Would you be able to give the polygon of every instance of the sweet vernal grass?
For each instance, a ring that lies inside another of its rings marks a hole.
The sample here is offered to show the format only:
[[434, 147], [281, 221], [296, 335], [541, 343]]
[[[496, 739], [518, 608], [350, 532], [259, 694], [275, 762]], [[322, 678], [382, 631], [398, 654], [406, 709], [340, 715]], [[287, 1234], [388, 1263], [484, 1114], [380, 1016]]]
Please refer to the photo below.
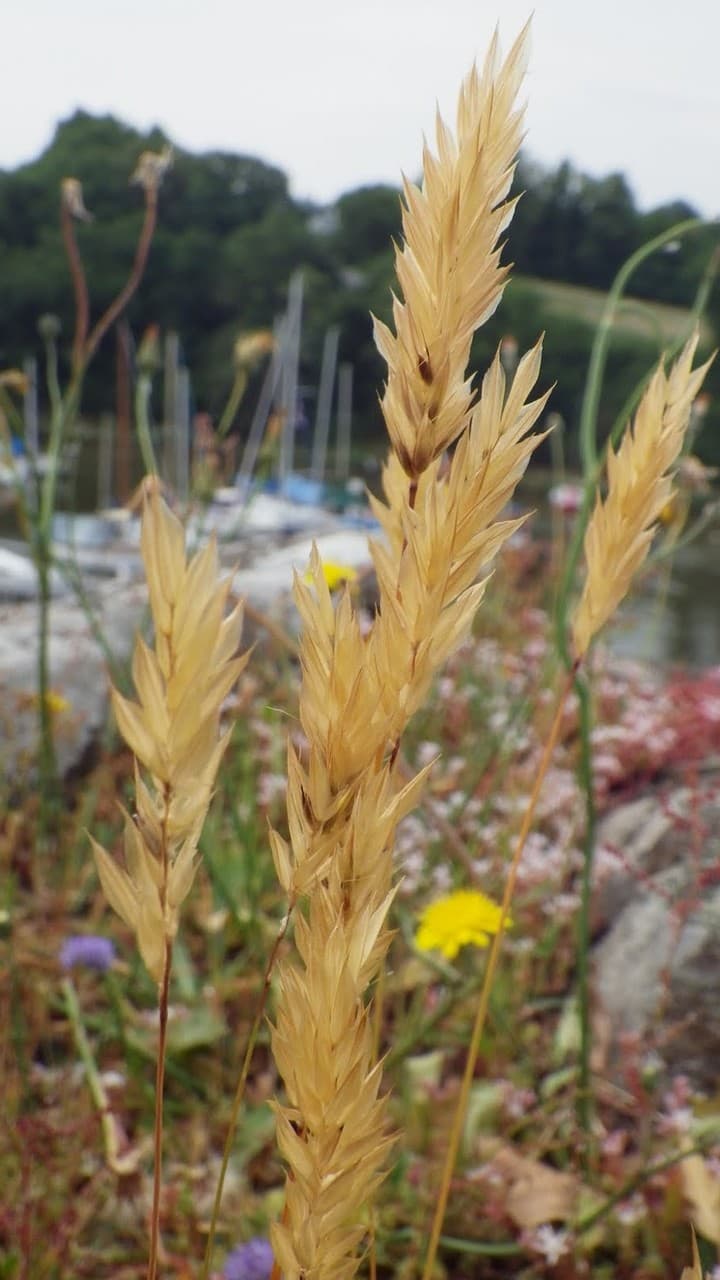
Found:
[[[395, 251], [400, 294], [393, 302], [393, 329], [376, 322], [376, 340], [389, 369], [381, 402], [392, 449], [384, 475], [384, 499], [373, 504], [386, 537], [370, 546], [380, 598], [371, 630], [362, 629], [349, 589], [335, 606], [318, 553], [312, 555], [309, 578], [296, 577], [294, 595], [302, 622], [300, 718], [306, 746], [288, 751], [288, 841], [271, 832], [272, 858], [295, 919], [296, 956], [280, 963], [271, 1043], [286, 1093], [275, 1105], [278, 1144], [287, 1167], [284, 1212], [271, 1231], [276, 1273], [292, 1280], [350, 1280], [362, 1260], [369, 1207], [387, 1166], [392, 1139], [388, 1129], [371, 995], [381, 978], [390, 938], [387, 919], [394, 895], [393, 850], [396, 825], [420, 797], [428, 770], [408, 781], [401, 771], [400, 743], [409, 718], [421, 705], [439, 668], [467, 634], [485, 590], [494, 557], [521, 522], [501, 515], [543, 434], [534, 429], [548, 397], [531, 398], [540, 370], [540, 344], [523, 356], [510, 383], [497, 356], [477, 389], [467, 368], [474, 331], [496, 308], [509, 274], [499, 258], [514, 204], [508, 197], [524, 121], [518, 103], [528, 36], [523, 32], [502, 64], [494, 40], [481, 72], [473, 69], [462, 87], [454, 133], [438, 118], [435, 153], [425, 148], [422, 185], [404, 184], [403, 239]], [[156, 1276], [164, 1039], [173, 936], [196, 868], [198, 838], [226, 740], [219, 728], [220, 704], [240, 673], [238, 611], [223, 618], [229, 585], [218, 583], [214, 545], [186, 564], [182, 529], [153, 492], [146, 501], [142, 545], [155, 628], [155, 650], [139, 642], [133, 668], [139, 703], [113, 696], [118, 723], [136, 758], [136, 818], [126, 817], [124, 869], [94, 843], [98, 868], [108, 899], [136, 934], [141, 953], [160, 990], [154, 1207], [149, 1278]], [[425, 1276], [432, 1272], [466, 1104], [519, 861], [554, 744], [566, 691], [599, 630], [618, 606], [645, 558], [660, 511], [667, 501], [692, 402], [707, 368], [691, 369], [697, 341], [693, 336], [669, 373], [659, 366], [618, 453], [608, 454], [607, 480], [586, 530], [587, 579], [571, 622], [572, 662], [513, 857], [492, 941], [425, 1264]]]

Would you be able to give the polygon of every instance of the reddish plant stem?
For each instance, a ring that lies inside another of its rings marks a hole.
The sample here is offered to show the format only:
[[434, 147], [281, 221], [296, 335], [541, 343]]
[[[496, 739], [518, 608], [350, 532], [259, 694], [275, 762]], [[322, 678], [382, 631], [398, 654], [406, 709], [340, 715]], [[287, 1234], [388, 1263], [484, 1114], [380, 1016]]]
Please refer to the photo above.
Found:
[[202, 1272], [200, 1280], [208, 1280], [225, 1177], [232, 1149], [240, 1109], [258, 1034], [265, 1011], [272, 975], [279, 951], [288, 929], [290, 921], [297, 900], [293, 896], [289, 902], [288, 909], [278, 931], [266, 965], [261, 993], [249, 1037], [236, 1091], [224, 1147], [222, 1163], [215, 1195]]
[[73, 216], [65, 200], [61, 206], [61, 229], [72, 280], [75, 302], [75, 330], [72, 349], [71, 361], [73, 376], [78, 378], [84, 365], [84, 350], [89, 324], [89, 299], [85, 274], [75, 235]]
[[172, 960], [172, 941], [166, 938], [164, 965], [159, 998], [159, 1034], [155, 1094], [154, 1159], [153, 1194], [149, 1259], [148, 1263], [147, 1280], [156, 1280], [158, 1259], [160, 1207], [160, 1199], [162, 1176], [163, 1104], [169, 994], [169, 984]]
[[87, 365], [108, 330], [122, 312], [138, 287], [145, 269], [157, 219], [157, 187], [152, 185], [146, 188], [146, 197], [145, 216], [137, 246], [132, 269], [125, 284], [94, 327], [86, 341], [83, 352], [83, 366]]

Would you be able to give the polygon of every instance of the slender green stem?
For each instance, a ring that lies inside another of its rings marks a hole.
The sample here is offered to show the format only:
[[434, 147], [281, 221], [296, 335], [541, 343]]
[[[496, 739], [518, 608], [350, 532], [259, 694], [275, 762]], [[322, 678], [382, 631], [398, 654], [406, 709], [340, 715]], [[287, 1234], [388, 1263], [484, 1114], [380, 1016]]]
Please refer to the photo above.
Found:
[[[711, 255], [699, 284], [690, 313], [690, 321], [686, 330], [667, 350], [667, 359], [672, 361], [685, 344], [693, 329], [704, 313], [716, 277], [720, 268], [720, 250], [715, 250]], [[616, 417], [611, 428], [608, 439], [610, 445], [616, 445], [624, 429], [638, 405], [653, 373], [651, 368], [638, 382], [626, 399]]]
[[156, 1074], [155, 1097], [153, 1199], [152, 1203], [149, 1254], [147, 1280], [156, 1280], [158, 1260], [160, 1210], [160, 1201], [162, 1178], [163, 1105], [169, 995], [169, 985], [172, 962], [172, 941], [166, 937], [164, 963], [159, 996], [159, 1035]]
[[47, 468], [42, 477], [40, 492], [39, 521], [42, 527], [49, 535], [51, 531], [52, 518], [55, 511], [57, 486], [64, 442], [68, 430], [74, 422], [79, 408], [82, 386], [82, 379], [73, 379], [66, 392], [52, 412], [47, 454]]
[[[602, 317], [594, 337], [582, 406], [579, 437], [585, 491], [582, 507], [577, 519], [557, 600], [556, 615], [556, 640], [559, 651], [568, 670], [572, 666], [567, 625], [570, 598], [601, 466], [597, 448], [597, 421], [612, 328], [617, 308], [631, 276], [647, 257], [671, 241], [707, 225], [703, 220], [693, 218], [678, 223], [642, 246], [631, 256], [619, 271], [608, 294]], [[699, 315], [705, 303], [718, 266], [713, 255], [695, 301], [694, 314]], [[623, 415], [638, 400], [643, 388], [642, 382], [623, 407]], [[613, 442], [626, 423], [627, 417], [618, 418], [613, 427]]]
[[[589, 1212], [572, 1225], [573, 1235], [583, 1236], [618, 1205], [658, 1175], [678, 1165], [686, 1158], [707, 1152], [708, 1142], [703, 1141], [648, 1166], [623, 1183], [621, 1187], [598, 1207]], [[439, 1243], [449, 1250], [477, 1256], [500, 1257], [524, 1254], [524, 1247], [516, 1241], [501, 1241], [489, 1243], [442, 1235]], [[385, 1239], [389, 1242], [412, 1240], [415, 1228], [403, 1227], [387, 1233]]]
[[[720, 247], [716, 247], [709, 259], [708, 263], [699, 283], [691, 311], [691, 319], [690, 330], [699, 322], [705, 311], [717, 277], [720, 270]], [[678, 351], [684, 344], [684, 339], [680, 339], [676, 345]]]
[[580, 1020], [580, 1054], [577, 1105], [579, 1123], [586, 1138], [585, 1161], [590, 1154], [587, 1147], [592, 1129], [591, 1041], [589, 972], [590, 934], [590, 915], [596, 820], [593, 782], [591, 733], [592, 729], [592, 712], [590, 688], [585, 675], [577, 672], [574, 683], [579, 702], [579, 736], [580, 740], [579, 781], [584, 795], [585, 825], [580, 909], [578, 919], [578, 953], [577, 957], [579, 1014]]
[[139, 442], [145, 470], [148, 475], [158, 475], [158, 470], [157, 462], [152, 442], [149, 417], [150, 399], [152, 387], [152, 376], [147, 372], [141, 371], [137, 379], [135, 401], [136, 424]]
[[51, 422], [47, 470], [40, 480], [38, 508], [30, 547], [38, 577], [38, 634], [37, 679], [40, 787], [40, 828], [47, 834], [54, 818], [59, 796], [59, 785], [52, 713], [50, 702], [50, 624], [52, 556], [52, 520], [55, 507], [55, 495], [65, 429], [77, 409], [81, 383], [72, 381], [64, 400], [60, 393], [57, 377], [57, 353], [54, 340], [46, 341], [48, 386], [53, 407]]
[[118, 1169], [118, 1144], [117, 1131], [106, 1091], [84, 1026], [81, 1009], [75, 986], [69, 977], [64, 977], [61, 983], [66, 1012], [72, 1029], [76, 1047], [83, 1065], [87, 1082], [93, 1101], [100, 1116], [106, 1157], [111, 1168]]
[[85, 1028], [76, 989], [70, 977], [64, 977], [61, 983], [66, 1012], [72, 1029], [76, 1047], [83, 1065], [91, 1095], [98, 1110], [102, 1113], [107, 1107], [107, 1098]]
[[37, 687], [39, 728], [40, 828], [44, 837], [48, 834], [56, 812], [59, 798], [58, 790], [59, 785], [54, 735], [54, 728], [50, 697], [50, 669], [49, 652], [50, 630], [51, 558], [49, 542], [42, 531], [36, 530], [36, 566], [38, 577], [38, 632]]
[[[584, 478], [584, 496], [568, 555], [556, 605], [556, 643], [566, 667], [571, 668], [568, 620], [571, 594], [601, 467], [597, 446], [597, 421], [612, 328], [617, 308], [630, 278], [645, 259], [668, 242], [705, 225], [702, 220], [689, 219], [675, 225], [639, 248], [620, 269], [609, 293], [593, 344], [584, 395], [580, 426], [580, 449]], [[580, 707], [580, 748], [579, 777], [584, 796], [586, 821], [581, 901], [578, 929], [578, 975], [581, 1040], [578, 1103], [578, 1120], [587, 1138], [591, 1132], [592, 1106], [590, 1071], [589, 952], [589, 919], [595, 831], [595, 815], [592, 777], [591, 708], [590, 693], [586, 675], [574, 679]], [[609, 441], [614, 445], [643, 392], [647, 379], [643, 379], [633, 391], [613, 424]], [[717, 255], [713, 254], [704, 274], [694, 304], [694, 320], [698, 318], [706, 304], [714, 276], [718, 269]]]
[[54, 337], [50, 336], [45, 339], [46, 373], [46, 381], [51, 410], [52, 422], [62, 412], [62, 396], [58, 373], [58, 360], [57, 347]]
[[[493, 1257], [508, 1257], [522, 1255], [525, 1251], [522, 1245], [514, 1241], [502, 1241], [488, 1243], [476, 1240], [468, 1240], [458, 1237], [441, 1235], [439, 1243], [449, 1250], [469, 1255]], [[389, 1242], [409, 1241], [412, 1245], [415, 1241], [416, 1231], [415, 1227], [402, 1227], [386, 1234], [383, 1238]]]
[[678, 1152], [643, 1169], [628, 1180], [600, 1206], [579, 1219], [574, 1228], [576, 1234], [581, 1235], [588, 1231], [614, 1208], [659, 1174], [681, 1163], [684, 1159], [697, 1154], [702, 1154], [707, 1150], [708, 1142], [704, 1141]]
[[58, 563], [58, 568], [65, 580], [73, 591], [96, 643], [103, 656], [114, 686], [122, 691], [127, 683], [127, 674], [125, 666], [118, 658], [113, 650], [103, 629], [97, 611], [94, 607], [77, 561], [69, 559]]
[[618, 273], [608, 294], [593, 344], [582, 406], [579, 433], [580, 450], [584, 473], [586, 478], [595, 470], [597, 463], [597, 447], [596, 442], [598, 413], [612, 329], [617, 308], [631, 276], [646, 258], [669, 242], [706, 225], [702, 219], [693, 218], [677, 223], [639, 248], [623, 265]]
[[76, 320], [70, 380], [64, 395], [59, 381], [57, 345], [52, 331], [45, 336], [46, 378], [51, 411], [46, 471], [37, 480], [37, 510], [25, 513], [33, 526], [29, 544], [38, 579], [38, 638], [37, 679], [41, 830], [47, 835], [54, 819], [59, 795], [59, 783], [52, 714], [50, 703], [50, 612], [52, 553], [52, 524], [56, 505], [57, 485], [65, 437], [79, 411], [85, 372], [102, 338], [132, 296], [142, 276], [151, 244], [157, 214], [157, 192], [151, 189], [146, 192], [145, 216], [132, 268], [126, 283], [89, 334], [89, 304], [84, 273], [70, 213], [65, 205], [61, 211], [62, 230], [71, 271], [75, 296]]
[[221, 1167], [215, 1194], [206, 1248], [200, 1280], [208, 1280], [211, 1265], [220, 1207], [227, 1170], [231, 1154], [241, 1106], [244, 1095], [248, 1074], [261, 1024], [263, 1019], [273, 971], [279, 951], [286, 934], [295, 905], [295, 899], [291, 899], [285, 916], [278, 931], [266, 965], [260, 997], [248, 1040], [234, 1099], [224, 1147]]
[[232, 424], [247, 387], [248, 377], [246, 369], [240, 368], [236, 373], [230, 393], [217, 428], [217, 435], [219, 439], [224, 439]]

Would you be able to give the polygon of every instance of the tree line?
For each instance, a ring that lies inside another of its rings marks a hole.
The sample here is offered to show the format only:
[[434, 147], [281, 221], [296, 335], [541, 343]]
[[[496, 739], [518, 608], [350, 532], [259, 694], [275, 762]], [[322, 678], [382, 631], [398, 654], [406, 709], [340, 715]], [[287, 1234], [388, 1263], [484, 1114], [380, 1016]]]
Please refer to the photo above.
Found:
[[[289, 276], [301, 267], [306, 281], [301, 382], [316, 385], [324, 332], [331, 323], [340, 326], [340, 358], [354, 363], [354, 412], [360, 432], [372, 437], [382, 430], [376, 396], [384, 371], [373, 344], [370, 313], [389, 318], [393, 241], [401, 234], [399, 190], [381, 184], [348, 192], [327, 208], [291, 198], [285, 173], [254, 157], [217, 152], [196, 155], [179, 150], [161, 189], [159, 219], [145, 276], [127, 316], [137, 340], [149, 324], [178, 332], [192, 377], [194, 407], [219, 415], [233, 379], [232, 350], [239, 331], [270, 326], [285, 306]], [[127, 182], [141, 150], [159, 148], [168, 140], [157, 130], [144, 135], [111, 117], [96, 117], [80, 111], [59, 126], [50, 145], [38, 159], [0, 176], [0, 368], [15, 365], [39, 350], [38, 319], [47, 313], [59, 316], [67, 350], [72, 340], [72, 291], [57, 218], [60, 181], [69, 175], [80, 180], [92, 220], [77, 227], [93, 312], [98, 315], [121, 286], [130, 265], [141, 215], [141, 197]], [[514, 193], [521, 194], [504, 256], [514, 261], [516, 277], [496, 314], [478, 336], [474, 355], [480, 366], [488, 361], [502, 335], [511, 331], [524, 349], [547, 327], [544, 379], [558, 384], [552, 403], [573, 432], [592, 333], [587, 323], [545, 315], [541, 297], [522, 277], [535, 277], [607, 290], [619, 267], [640, 244], [695, 212], [686, 202], [676, 201], [647, 212], [640, 211], [622, 174], [593, 179], [566, 163], [551, 171], [522, 156], [515, 178]], [[691, 303], [718, 237], [709, 227], [647, 260], [633, 280], [633, 295], [686, 307]], [[613, 347], [605, 426], [656, 352], [651, 338], [627, 338]], [[106, 342], [87, 384], [85, 408], [89, 413], [112, 407], [113, 344]], [[720, 318], [716, 290], [712, 309]]]

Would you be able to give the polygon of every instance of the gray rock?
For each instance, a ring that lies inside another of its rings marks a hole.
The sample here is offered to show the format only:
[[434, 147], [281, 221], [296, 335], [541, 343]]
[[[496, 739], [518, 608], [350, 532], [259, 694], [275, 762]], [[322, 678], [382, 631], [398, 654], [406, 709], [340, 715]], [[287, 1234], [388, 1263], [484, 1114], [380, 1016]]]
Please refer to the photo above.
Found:
[[[78, 765], [107, 720], [109, 680], [104, 656], [88, 619], [75, 601], [69, 600], [52, 601], [50, 613], [51, 634], [49, 648], [50, 688], [62, 702], [54, 713], [58, 767], [63, 776]], [[37, 740], [37, 606], [36, 602], [0, 606], [0, 777], [23, 784], [33, 777]], [[93, 596], [92, 606], [99, 626], [116, 661], [126, 662], [131, 651], [133, 636], [141, 618], [145, 602], [144, 587], [112, 584]]]
[[[5, 601], [35, 599], [38, 593], [37, 571], [29, 557], [8, 547], [0, 546], [0, 599]], [[52, 596], [65, 595], [67, 588], [62, 575], [54, 568], [50, 575], [50, 588]]]
[[623, 862], [597, 884], [595, 921], [605, 932], [593, 950], [596, 995], [611, 1021], [615, 1054], [623, 1031], [637, 1034], [656, 1050], [668, 1065], [687, 1074], [698, 1087], [716, 1088], [720, 1074], [720, 879], [720, 799], [707, 787], [701, 795], [682, 787], [663, 794], [658, 793], [619, 808], [600, 826], [600, 841], [621, 851]]

